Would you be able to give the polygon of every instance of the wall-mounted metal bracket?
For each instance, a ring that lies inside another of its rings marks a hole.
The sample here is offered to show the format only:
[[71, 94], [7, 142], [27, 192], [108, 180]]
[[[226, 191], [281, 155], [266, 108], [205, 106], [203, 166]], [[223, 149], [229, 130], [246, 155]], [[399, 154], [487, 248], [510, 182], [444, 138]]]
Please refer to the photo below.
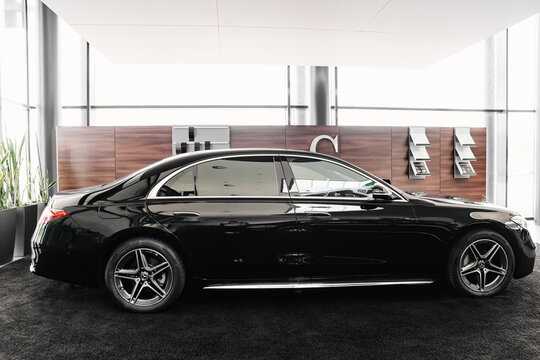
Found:
[[470, 161], [475, 161], [477, 160], [470, 148], [477, 145], [470, 134], [470, 128], [460, 127], [456, 127], [454, 130], [454, 178], [459, 179], [477, 175]]
[[430, 160], [430, 157], [427, 151], [426, 147], [431, 146], [425, 132], [425, 127], [410, 127], [408, 139], [409, 147], [409, 179], [425, 179], [425, 177], [431, 175], [426, 162]]

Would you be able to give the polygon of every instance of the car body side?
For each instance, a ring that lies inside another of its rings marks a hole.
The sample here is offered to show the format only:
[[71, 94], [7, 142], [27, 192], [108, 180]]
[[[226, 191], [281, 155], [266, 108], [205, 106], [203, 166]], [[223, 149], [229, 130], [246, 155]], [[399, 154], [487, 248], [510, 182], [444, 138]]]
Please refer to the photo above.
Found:
[[[73, 283], [95, 286], [102, 286], [104, 269], [110, 253], [121, 243], [136, 236], [145, 236], [157, 238], [170, 244], [181, 256], [187, 265], [188, 277], [206, 282], [234, 280], [234, 271], [225, 274], [225, 279], [216, 277], [220, 269], [201, 269], [199, 262], [211, 259], [213, 253], [227, 251], [228, 244], [215, 237], [207, 238], [202, 247], [200, 238], [187, 241], [166, 226], [156, 213], [149, 210], [148, 192], [159, 182], [178, 169], [218, 155], [234, 154], [250, 156], [254, 154], [282, 154], [278, 149], [257, 150], [229, 150], [225, 152], [206, 151], [166, 159], [110, 184], [60, 193], [51, 200], [48, 207], [66, 210], [69, 216], [50, 222], [37, 229], [33, 242], [33, 258], [31, 271], [39, 275]], [[398, 259], [407, 256], [414, 258], [417, 264], [424, 262], [428, 265], [424, 270], [419, 266], [406, 276], [425, 277], [442, 277], [446, 257], [454, 241], [468, 231], [485, 228], [498, 232], [511, 244], [516, 261], [515, 278], [524, 277], [532, 271], [535, 257], [535, 246], [527, 230], [512, 229], [505, 225], [516, 214], [506, 209], [454, 198], [416, 196], [404, 193], [389, 185], [402, 198], [401, 211], [407, 211], [407, 223], [398, 225], [404, 236], [391, 243], [383, 244], [387, 259]], [[297, 236], [306, 230], [302, 227], [298, 214], [293, 214], [289, 221], [284, 221], [278, 230], [284, 237]], [[323, 247], [331, 243], [330, 235], [317, 231], [316, 223], [307, 226], [312, 241]], [[324, 160], [330, 160], [351, 167], [348, 163], [324, 155], [288, 150], [284, 155], [306, 154]], [[255, 196], [251, 204], [253, 212], [272, 205], [272, 199], [259, 199]], [[302, 267], [289, 264], [290, 277], [306, 275], [300, 271]], [[223, 199], [218, 206], [229, 207], [236, 199]], [[295, 199], [287, 196], [280, 204], [289, 202], [293, 210]], [[343, 204], [355, 205], [359, 201], [354, 199], [342, 199]], [[393, 226], [402, 213], [396, 213], [394, 219], [386, 219]], [[242, 256], [235, 257], [231, 254], [231, 260], [242, 262]], [[208, 199], [194, 199], [189, 201], [200, 203]], [[381, 179], [369, 174], [371, 178], [383, 184]], [[324, 269], [313, 272], [325, 276]], [[374, 228], [367, 233], [375, 234], [378, 230]], [[256, 235], [250, 227], [249, 236]], [[354, 168], [358, 172], [366, 174], [362, 169]], [[414, 241], [419, 242], [414, 246], [409, 246]]]

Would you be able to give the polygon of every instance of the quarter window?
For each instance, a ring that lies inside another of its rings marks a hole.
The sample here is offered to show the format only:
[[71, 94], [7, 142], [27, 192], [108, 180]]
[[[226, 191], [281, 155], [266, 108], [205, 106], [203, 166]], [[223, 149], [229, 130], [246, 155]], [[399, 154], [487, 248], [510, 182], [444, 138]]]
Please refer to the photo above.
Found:
[[158, 196], [192, 196], [196, 195], [195, 188], [195, 175], [196, 167], [192, 167], [179, 173], [173, 177], [162, 186], [158, 192]]
[[375, 184], [374, 181], [362, 175], [347, 168], [331, 162], [311, 158], [289, 157], [287, 159], [293, 173], [294, 181], [291, 191], [292, 196], [342, 197], [372, 199], [372, 188]]
[[164, 184], [160, 190], [157, 196], [278, 196], [278, 186], [273, 156], [246, 156], [212, 160], [194, 166], [176, 175]]

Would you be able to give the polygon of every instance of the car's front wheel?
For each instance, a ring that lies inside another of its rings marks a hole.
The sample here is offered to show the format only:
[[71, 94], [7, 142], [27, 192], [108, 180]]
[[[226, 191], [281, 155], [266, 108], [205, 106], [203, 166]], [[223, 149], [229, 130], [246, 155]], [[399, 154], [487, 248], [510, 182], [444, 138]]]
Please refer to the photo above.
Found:
[[105, 271], [105, 283], [108, 290], [117, 304], [126, 309], [138, 312], [149, 312], [161, 310], [172, 304], [180, 295], [184, 287], [185, 281], [185, 271], [183, 263], [179, 255], [169, 245], [156, 239], [140, 237], [128, 240], [116, 248], [112, 253], [108, 261]]
[[515, 265], [513, 252], [511, 247], [507, 240], [498, 233], [486, 229], [474, 231], [466, 234], [459, 239], [451, 250], [447, 267], [447, 274], [449, 281], [453, 288], [460, 292], [471, 295], [481, 297], [494, 295], [504, 290], [512, 279]]

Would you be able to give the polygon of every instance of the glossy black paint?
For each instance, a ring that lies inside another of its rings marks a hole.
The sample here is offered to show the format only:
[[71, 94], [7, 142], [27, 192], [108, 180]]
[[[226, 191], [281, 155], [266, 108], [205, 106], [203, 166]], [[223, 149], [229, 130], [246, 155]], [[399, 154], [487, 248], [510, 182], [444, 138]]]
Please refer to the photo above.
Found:
[[[196, 152], [168, 158], [110, 184], [60, 193], [50, 201], [49, 207], [66, 211], [70, 216], [39, 226], [33, 238], [33, 256], [31, 271], [39, 275], [70, 282], [98, 286], [102, 284], [104, 267], [110, 254], [121, 242], [133, 237], [144, 235], [158, 238], [172, 245], [185, 260], [189, 277], [200, 280], [205, 284], [259, 280], [293, 279], [298, 282], [312, 278], [344, 279], [440, 278], [450, 247], [458, 236], [475, 228], [489, 228], [502, 234], [512, 245], [516, 262], [515, 278], [523, 277], [532, 272], [535, 256], [535, 246], [527, 230], [512, 230], [504, 224], [516, 214], [506, 209], [460, 199], [413, 196], [386, 184], [399, 195], [399, 199], [301, 198], [284, 193], [274, 197], [204, 197], [147, 199], [148, 193], [157, 183], [176, 170], [207, 159], [232, 155], [268, 154], [275, 157], [278, 184], [292, 181], [290, 171], [282, 156], [301, 155], [335, 162], [355, 169], [363, 174], [367, 173], [345, 162], [325, 155], [289, 150], [236, 149], [232, 150]], [[371, 178], [382, 184], [383, 180], [369, 174]]]

